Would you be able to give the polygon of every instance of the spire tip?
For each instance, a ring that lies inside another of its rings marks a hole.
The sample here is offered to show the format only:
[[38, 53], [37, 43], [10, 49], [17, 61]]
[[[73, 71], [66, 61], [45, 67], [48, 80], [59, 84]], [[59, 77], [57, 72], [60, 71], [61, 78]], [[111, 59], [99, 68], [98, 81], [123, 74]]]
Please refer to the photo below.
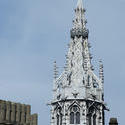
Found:
[[82, 0], [78, 0], [77, 4], [77, 8], [82, 9], [83, 9], [83, 4]]

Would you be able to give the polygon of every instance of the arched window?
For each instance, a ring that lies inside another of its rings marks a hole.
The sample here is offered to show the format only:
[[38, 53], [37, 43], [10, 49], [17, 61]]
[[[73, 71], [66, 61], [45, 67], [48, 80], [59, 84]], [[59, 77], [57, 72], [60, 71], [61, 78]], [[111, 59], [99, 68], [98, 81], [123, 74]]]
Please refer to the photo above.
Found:
[[78, 106], [74, 105], [70, 110], [70, 124], [80, 124], [80, 110]]
[[85, 80], [83, 76], [83, 84], [85, 84]]
[[76, 124], [80, 124], [80, 113], [78, 111], [76, 114]]
[[96, 114], [94, 114], [93, 117], [93, 125], [96, 125]]
[[70, 115], [70, 124], [74, 124], [74, 112], [71, 112]]
[[87, 79], [88, 85], [89, 87], [90, 83], [90, 76], [88, 74], [88, 81]]

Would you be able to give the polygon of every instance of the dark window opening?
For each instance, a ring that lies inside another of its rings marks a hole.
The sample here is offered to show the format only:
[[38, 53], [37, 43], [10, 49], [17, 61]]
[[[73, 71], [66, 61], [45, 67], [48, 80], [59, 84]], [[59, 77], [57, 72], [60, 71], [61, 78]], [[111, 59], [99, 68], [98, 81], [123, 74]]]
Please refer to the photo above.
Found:
[[57, 113], [57, 125], [59, 125], [59, 115]]
[[71, 114], [70, 112], [70, 124], [80, 124], [80, 110], [78, 106], [76, 105], [74, 105], [70, 110]]
[[88, 85], [90, 85], [90, 76], [88, 74]]
[[85, 81], [83, 76], [83, 84], [85, 84]]
[[94, 78], [93, 80], [93, 86], [94, 88], [98, 88], [99, 85], [98, 84], [96, 80]]
[[70, 114], [70, 124], [74, 124], [74, 113], [72, 111]]
[[80, 113], [78, 111], [76, 114], [76, 124], [80, 124]]
[[96, 114], [94, 114], [93, 117], [93, 125], [96, 125]]
[[91, 125], [91, 115], [89, 115], [89, 125]]

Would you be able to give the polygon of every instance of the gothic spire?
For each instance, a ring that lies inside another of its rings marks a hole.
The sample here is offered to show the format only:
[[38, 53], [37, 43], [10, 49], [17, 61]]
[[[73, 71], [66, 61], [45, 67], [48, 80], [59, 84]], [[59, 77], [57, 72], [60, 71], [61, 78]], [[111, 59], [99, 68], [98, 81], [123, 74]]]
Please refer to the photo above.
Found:
[[90, 125], [91, 123], [99, 125], [104, 125], [104, 111], [105, 107], [104, 102], [104, 88], [103, 84], [104, 80], [103, 71], [103, 65], [101, 61], [100, 65], [99, 78], [96, 75], [93, 70], [93, 68], [91, 62], [92, 56], [90, 53], [90, 45], [88, 41], [88, 35], [89, 33], [86, 27], [85, 12], [85, 10], [83, 6], [83, 0], [77, 0], [77, 5], [75, 11], [75, 17], [73, 21], [73, 26], [71, 30], [71, 39], [69, 44], [68, 45], [68, 52], [66, 56], [66, 62], [64, 71], [58, 76], [56, 61], [54, 64], [54, 74], [53, 95], [53, 99], [51, 103], [52, 108], [51, 113], [51, 125], [60, 125], [79, 124]]

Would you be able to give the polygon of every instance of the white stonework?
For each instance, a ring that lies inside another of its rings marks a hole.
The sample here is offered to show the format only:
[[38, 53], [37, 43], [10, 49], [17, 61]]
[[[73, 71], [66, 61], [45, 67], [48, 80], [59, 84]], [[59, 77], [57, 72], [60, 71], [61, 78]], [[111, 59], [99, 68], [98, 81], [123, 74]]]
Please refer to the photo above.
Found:
[[[103, 85], [104, 81], [103, 70], [103, 65], [104, 64], [100, 63], [100, 67], [99, 78], [95, 75], [93, 71], [93, 67], [91, 63], [91, 55], [89, 50], [90, 46], [88, 42], [88, 36], [89, 32], [86, 28], [85, 11], [83, 7], [82, 0], [78, 0], [77, 6], [75, 10], [75, 18], [73, 21], [73, 27], [71, 30], [71, 40], [69, 44], [69, 49], [68, 53], [66, 57], [66, 65], [65, 69], [61, 75], [59, 77], [55, 76], [53, 90], [53, 99], [51, 103], [52, 108], [51, 111], [51, 125], [68, 125], [72, 124], [87, 125], [104, 125], [104, 112], [105, 108], [104, 101], [104, 89]], [[55, 71], [55, 75], [57, 75], [57, 71]]]

